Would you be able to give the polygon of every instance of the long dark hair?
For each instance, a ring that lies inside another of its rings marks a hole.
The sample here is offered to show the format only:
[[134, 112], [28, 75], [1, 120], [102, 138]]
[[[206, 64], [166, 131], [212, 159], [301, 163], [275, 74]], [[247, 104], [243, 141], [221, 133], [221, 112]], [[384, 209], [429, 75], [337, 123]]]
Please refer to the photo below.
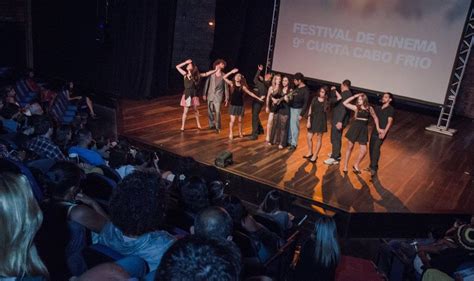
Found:
[[328, 112], [329, 110], [329, 100], [328, 102], [329, 87], [327, 86], [321, 86], [318, 90], [317, 95], [316, 93], [316, 98], [319, 98], [320, 95], [319, 94], [320, 91], [323, 90], [325, 91], [324, 100], [323, 109], [324, 107], [324, 112]]
[[278, 211], [282, 209], [282, 202], [280, 193], [276, 190], [275, 190], [268, 192], [263, 201], [258, 208], [262, 211], [266, 213], [272, 213], [276, 211]]
[[[199, 82], [200, 78], [200, 73], [198, 68], [196, 64], [195, 63], [191, 63], [192, 67], [193, 67], [191, 71], [191, 79], [197, 84]], [[187, 74], [186, 75], [187, 77]]]
[[237, 87], [235, 78], [236, 78], [237, 75], [240, 75], [241, 77], [241, 79], [239, 83], [240, 83], [240, 87], [244, 87], [248, 88], [248, 83], [247, 85], [246, 79], [243, 74], [239, 73], [236, 73], [233, 78], [232, 81], [233, 79], [233, 85], [231, 86], [232, 90], [231, 91], [233, 92], [235, 88], [236, 87]]
[[340, 248], [337, 237], [337, 230], [335, 222], [331, 217], [323, 216], [318, 218], [315, 224], [315, 229], [312, 238], [315, 242], [314, 257], [314, 262], [325, 267], [329, 267], [337, 265], [339, 261], [341, 253], [340, 252]]

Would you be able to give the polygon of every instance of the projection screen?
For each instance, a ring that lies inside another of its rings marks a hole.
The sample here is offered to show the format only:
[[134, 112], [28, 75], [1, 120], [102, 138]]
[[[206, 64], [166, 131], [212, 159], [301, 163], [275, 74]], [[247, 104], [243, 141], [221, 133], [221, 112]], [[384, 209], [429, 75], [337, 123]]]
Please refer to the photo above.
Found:
[[280, 5], [272, 67], [274, 71], [292, 74], [300, 71], [309, 78], [339, 83], [345, 79], [350, 79], [355, 87], [381, 92], [390, 91], [396, 95], [440, 105], [444, 102], [449, 81], [471, 0], [285, 0], [281, 0]]

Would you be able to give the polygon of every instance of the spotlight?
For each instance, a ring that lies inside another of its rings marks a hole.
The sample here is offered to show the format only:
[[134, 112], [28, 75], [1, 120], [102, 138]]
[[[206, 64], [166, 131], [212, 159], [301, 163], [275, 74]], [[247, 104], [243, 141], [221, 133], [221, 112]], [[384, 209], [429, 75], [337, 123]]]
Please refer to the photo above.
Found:
[[215, 25], [214, 21], [210, 21], [209, 20], [208, 25], [212, 27], [213, 26]]

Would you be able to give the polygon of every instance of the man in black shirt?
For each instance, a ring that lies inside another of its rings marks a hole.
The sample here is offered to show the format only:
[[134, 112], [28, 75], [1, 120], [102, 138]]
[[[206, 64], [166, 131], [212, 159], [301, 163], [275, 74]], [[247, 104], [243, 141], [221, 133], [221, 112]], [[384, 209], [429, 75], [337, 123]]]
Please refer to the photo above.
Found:
[[[254, 99], [252, 103], [252, 133], [250, 137], [252, 140], [256, 140], [259, 134], [263, 134], [264, 130], [259, 117], [260, 112], [263, 105], [261, 101]], [[263, 77], [261, 76], [261, 72], [263, 69], [263, 65], [259, 65], [253, 81], [258, 90], [257, 95], [260, 97], [266, 97], [269, 87], [271, 83], [272, 76], [269, 72]]]
[[380, 149], [387, 134], [393, 123], [394, 109], [390, 104], [393, 99], [393, 95], [388, 92], [383, 95], [381, 101], [383, 106], [378, 106], [374, 109], [377, 116], [379, 120], [379, 126], [382, 132], [377, 132], [377, 130], [373, 129], [371, 134], [369, 147], [370, 159], [370, 166], [368, 169], [373, 177], [376, 175], [378, 168], [378, 163], [380, 156]]
[[306, 111], [308, 107], [308, 102], [310, 93], [308, 88], [304, 82], [304, 75], [298, 72], [294, 75], [293, 80], [294, 84], [296, 88], [293, 90], [289, 104], [290, 106], [290, 129], [288, 137], [288, 142], [290, 145], [289, 150], [291, 151], [295, 150], [298, 142], [300, 120], [306, 115]]
[[324, 161], [325, 164], [330, 165], [338, 164], [340, 160], [341, 156], [342, 136], [343, 131], [345, 127], [349, 122], [350, 117], [350, 113], [343, 104], [345, 100], [352, 96], [350, 89], [351, 85], [351, 81], [347, 79], [341, 83], [341, 93], [337, 92], [334, 87], [336, 97], [331, 98], [330, 102], [333, 106], [333, 110], [331, 132], [331, 137], [332, 151], [330, 157]]

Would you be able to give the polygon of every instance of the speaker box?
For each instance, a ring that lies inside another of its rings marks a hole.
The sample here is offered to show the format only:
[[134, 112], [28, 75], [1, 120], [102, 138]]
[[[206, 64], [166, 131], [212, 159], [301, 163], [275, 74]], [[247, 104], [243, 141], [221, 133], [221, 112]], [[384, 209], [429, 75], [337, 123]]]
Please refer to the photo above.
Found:
[[221, 151], [217, 156], [215, 160], [215, 165], [218, 167], [224, 168], [232, 164], [233, 162], [232, 156], [233, 158], [233, 156], [231, 152], [227, 151]]

